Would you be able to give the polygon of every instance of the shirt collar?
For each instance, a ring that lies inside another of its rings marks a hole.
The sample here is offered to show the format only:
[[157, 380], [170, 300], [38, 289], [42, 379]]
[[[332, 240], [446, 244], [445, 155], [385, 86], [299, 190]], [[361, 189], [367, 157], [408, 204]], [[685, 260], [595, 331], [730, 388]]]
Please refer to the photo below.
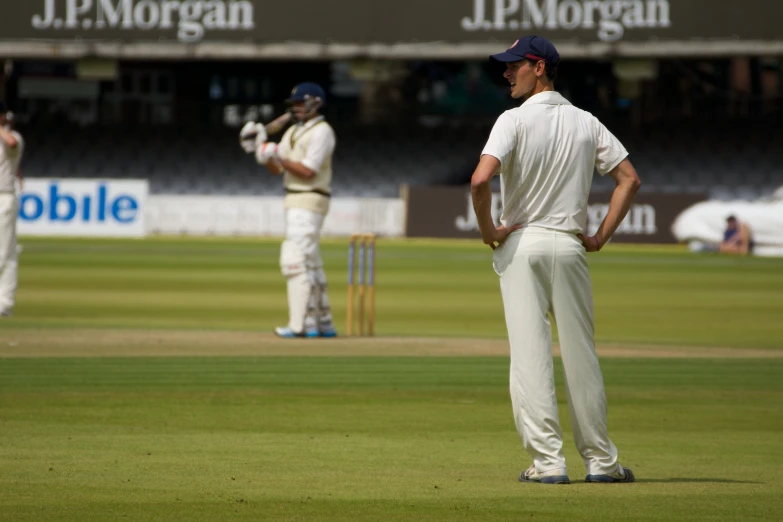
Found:
[[536, 94], [528, 98], [522, 105], [542, 104], [553, 105], [572, 105], [569, 101], [562, 96], [558, 91], [545, 91]]
[[316, 124], [317, 123], [324, 120], [324, 115], [320, 115], [304, 123], [298, 123], [299, 126], [303, 129], [309, 128]]

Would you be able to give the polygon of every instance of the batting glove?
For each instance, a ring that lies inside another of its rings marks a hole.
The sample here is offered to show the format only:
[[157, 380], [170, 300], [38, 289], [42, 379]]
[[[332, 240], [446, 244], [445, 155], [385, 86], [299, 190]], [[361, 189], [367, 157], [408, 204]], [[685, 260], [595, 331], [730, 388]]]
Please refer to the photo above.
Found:
[[258, 144], [265, 142], [267, 138], [267, 134], [264, 125], [250, 121], [252, 122], [247, 122], [241, 130], [239, 136], [240, 144], [244, 151], [248, 153], [254, 152]]
[[259, 164], [266, 165], [270, 159], [280, 159], [279, 152], [279, 144], [272, 142], [265, 142], [257, 147], [256, 152], [256, 159]]

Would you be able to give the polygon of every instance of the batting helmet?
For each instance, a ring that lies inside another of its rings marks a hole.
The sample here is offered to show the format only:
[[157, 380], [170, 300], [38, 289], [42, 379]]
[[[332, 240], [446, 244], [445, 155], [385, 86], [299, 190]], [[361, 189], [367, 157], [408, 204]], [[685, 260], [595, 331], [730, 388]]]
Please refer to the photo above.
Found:
[[319, 101], [322, 106], [326, 100], [325, 90], [317, 84], [312, 82], [305, 82], [296, 85], [292, 90], [291, 95], [287, 101], [290, 102], [296, 102], [312, 100]]

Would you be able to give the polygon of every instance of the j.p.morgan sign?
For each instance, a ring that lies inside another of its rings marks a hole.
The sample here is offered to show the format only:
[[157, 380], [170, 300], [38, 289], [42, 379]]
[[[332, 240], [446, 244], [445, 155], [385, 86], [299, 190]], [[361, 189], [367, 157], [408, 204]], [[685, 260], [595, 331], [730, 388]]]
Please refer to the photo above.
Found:
[[518, 30], [524, 33], [561, 30], [595, 30], [599, 40], [609, 42], [621, 39], [627, 30], [646, 28], [650, 29], [671, 27], [669, 0], [473, 0], [473, 16], [462, 18], [461, 25], [465, 31], [495, 31]]
[[[412, 237], [479, 238], [478, 226], [472, 206], [469, 189], [462, 187], [411, 187], [408, 192], [407, 236]], [[674, 219], [685, 209], [706, 198], [706, 194], [665, 194], [645, 193], [637, 196], [626, 217], [613, 236], [612, 241], [619, 242], [652, 243], [670, 243], [677, 242], [670, 229]], [[608, 213], [610, 193], [591, 194], [588, 205], [587, 218], [587, 234], [593, 234]], [[500, 194], [493, 194], [492, 215], [497, 225], [502, 213], [502, 202]]]
[[[694, 50], [680, 44], [691, 41], [698, 48], [708, 41], [720, 42], [755, 41], [781, 42], [780, 0], [745, 0], [741, 3], [715, 0], [499, 0], [399, 0], [384, 2], [365, 0], [298, 0], [294, 3], [269, 0], [0, 0], [0, 55], [5, 43], [19, 45], [43, 40], [83, 46], [92, 41], [122, 42], [181, 42], [187, 44], [233, 42], [271, 47], [281, 53], [280, 46], [291, 44], [287, 52], [301, 58], [301, 43], [363, 45], [411, 43], [393, 52], [412, 52], [419, 60], [431, 52], [467, 53], [470, 57], [486, 59], [487, 45], [499, 51], [524, 34], [539, 34], [559, 44], [570, 42], [620, 44], [611, 52], [626, 53], [628, 45], [678, 43], [663, 50], [644, 47], [644, 54], [689, 55]], [[748, 55], [741, 47], [729, 46], [729, 51]], [[121, 52], [104, 46], [100, 53]], [[572, 45], [560, 51], [575, 53]], [[69, 54], [85, 52], [70, 48]], [[340, 45], [339, 53], [348, 52]]]
[[233, 31], [251, 31], [255, 28], [253, 3], [246, 0], [69, 0], [63, 2], [57, 0], [44, 0], [41, 11], [33, 15], [31, 22], [34, 29], [41, 31], [62, 30], [77, 30], [87, 33], [93, 33], [105, 30], [148, 31], [175, 30], [178, 41], [195, 42], [202, 40], [208, 31], [214, 30]]

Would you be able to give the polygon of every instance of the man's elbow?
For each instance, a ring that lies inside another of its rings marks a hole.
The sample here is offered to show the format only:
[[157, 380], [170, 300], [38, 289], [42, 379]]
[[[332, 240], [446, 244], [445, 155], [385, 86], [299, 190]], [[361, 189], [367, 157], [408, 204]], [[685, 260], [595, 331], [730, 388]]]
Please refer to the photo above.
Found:
[[479, 172], [475, 172], [471, 178], [471, 187], [472, 191], [477, 190], [489, 184], [491, 179]]
[[641, 181], [638, 175], [633, 167], [629, 165], [627, 169], [626, 168], [619, 180], [621, 184], [625, 185], [631, 192], [635, 194], [640, 189], [641, 185]]
[[634, 175], [630, 182], [630, 186], [631, 190], [635, 193], [640, 189], [641, 185], [641, 181], [639, 177], [634, 172]]
[[15, 149], [17, 148], [19, 144], [18, 140], [12, 137], [6, 142], [7, 147], [11, 149]]

